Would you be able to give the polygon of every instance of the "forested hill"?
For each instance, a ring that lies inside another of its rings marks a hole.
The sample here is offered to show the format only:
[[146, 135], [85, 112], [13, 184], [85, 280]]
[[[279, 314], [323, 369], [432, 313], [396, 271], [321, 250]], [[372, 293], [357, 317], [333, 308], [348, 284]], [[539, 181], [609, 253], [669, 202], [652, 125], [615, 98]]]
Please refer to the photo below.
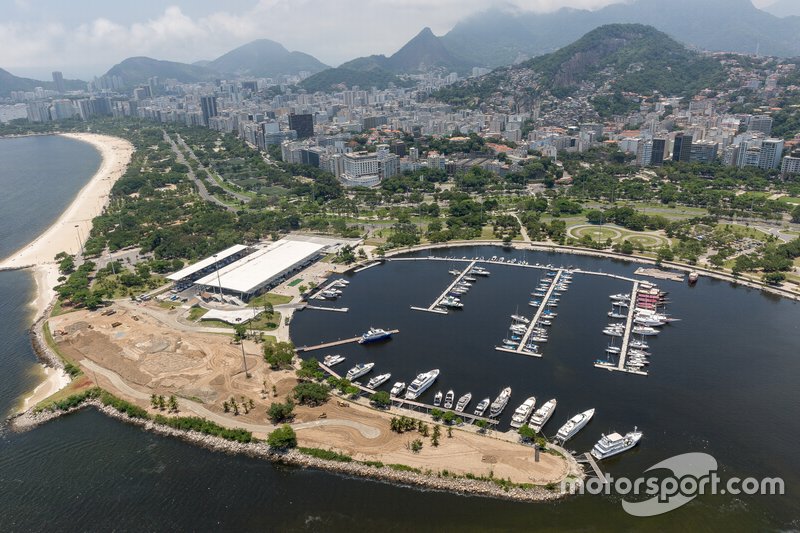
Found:
[[655, 90], [664, 95], [692, 95], [707, 87], [715, 87], [726, 80], [724, 67], [715, 59], [690, 50], [653, 27], [636, 24], [612, 24], [595, 29], [577, 41], [553, 53], [541, 56], [512, 67], [497, 70], [486, 76], [447, 88], [437, 93], [437, 98], [457, 104], [472, 100], [481, 100], [498, 91], [510, 94], [525, 90], [541, 94], [550, 93], [556, 96], [568, 96], [585, 83], [593, 83], [598, 90], [625, 91], [651, 95]]

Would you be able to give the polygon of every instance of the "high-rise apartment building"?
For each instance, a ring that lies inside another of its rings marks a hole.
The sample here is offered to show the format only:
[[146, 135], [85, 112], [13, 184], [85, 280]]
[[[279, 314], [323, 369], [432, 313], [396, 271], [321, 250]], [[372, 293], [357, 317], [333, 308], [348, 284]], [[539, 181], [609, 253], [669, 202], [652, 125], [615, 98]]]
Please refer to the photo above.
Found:
[[300, 139], [309, 138], [314, 136], [314, 122], [312, 114], [295, 114], [293, 113], [289, 115], [289, 129], [297, 132], [297, 138]]
[[204, 124], [207, 125], [209, 124], [209, 119], [218, 115], [217, 102], [216, 96], [201, 96], [200, 102]]

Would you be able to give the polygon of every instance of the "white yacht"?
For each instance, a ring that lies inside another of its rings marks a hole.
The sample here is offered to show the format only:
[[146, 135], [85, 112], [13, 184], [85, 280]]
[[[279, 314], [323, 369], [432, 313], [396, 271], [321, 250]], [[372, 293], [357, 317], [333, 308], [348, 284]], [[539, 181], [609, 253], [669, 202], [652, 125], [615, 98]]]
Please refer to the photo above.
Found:
[[519, 428], [527, 422], [535, 406], [536, 398], [532, 396], [526, 399], [524, 403], [517, 408], [514, 413], [510, 425], [514, 428]]
[[374, 363], [368, 363], [364, 364], [357, 364], [347, 372], [346, 377], [348, 380], [352, 381], [366, 374], [372, 370], [374, 366]]
[[443, 405], [445, 409], [451, 409], [453, 408], [454, 398], [454, 392], [451, 388], [446, 394], [445, 396], [444, 403]]
[[442, 300], [439, 304], [445, 307], [457, 309], [463, 308], [464, 306], [460, 299], [452, 296], [448, 296]]
[[472, 398], [471, 393], [467, 393], [460, 397], [456, 403], [455, 410], [459, 412], [463, 412], [468, 404], [469, 404]]
[[433, 404], [433, 405], [437, 407], [441, 405], [443, 396], [443, 394], [441, 391], [437, 391], [437, 392], [434, 397]]
[[551, 417], [556, 407], [557, 403], [557, 399], [550, 399], [537, 410], [533, 414], [530, 419], [529, 426], [538, 433]]
[[500, 415], [507, 405], [511, 395], [512, 390], [511, 387], [506, 387], [491, 404], [489, 413], [491, 417], [496, 417]]
[[404, 382], [395, 382], [390, 391], [390, 395], [395, 397], [400, 395], [406, 387], [406, 383]]
[[367, 388], [374, 389], [381, 385], [387, 381], [391, 378], [391, 373], [386, 373], [374, 377], [370, 379], [367, 385]]
[[480, 401], [476, 408], [474, 412], [475, 415], [482, 416], [490, 405], [491, 399], [487, 397]]
[[435, 369], [428, 372], [419, 374], [411, 384], [407, 388], [405, 396], [406, 399], [414, 400], [417, 398], [434, 383], [440, 373], [439, 369]]
[[595, 410], [593, 409], [587, 410], [574, 416], [557, 431], [557, 438], [563, 443], [573, 437], [590, 421], [594, 414]]
[[367, 332], [362, 335], [358, 342], [361, 344], [363, 344], [380, 340], [391, 337], [391, 333], [383, 329], [377, 328], [370, 328]]
[[511, 315], [512, 320], [524, 324], [529, 324], [530, 320], [526, 317], [519, 315], [514, 314], [516, 315]]
[[323, 362], [325, 366], [331, 367], [340, 363], [346, 359], [342, 356], [337, 354], [335, 355], [328, 355], [324, 357]]
[[642, 326], [635, 326], [632, 331], [635, 334], [647, 336], [653, 336], [658, 334], [660, 331], [652, 327]]
[[601, 460], [619, 454], [636, 446], [644, 434], [635, 427], [634, 431], [630, 432], [623, 436], [615, 432], [608, 435], [603, 435], [601, 439], [597, 442], [591, 451], [591, 453], [596, 459]]

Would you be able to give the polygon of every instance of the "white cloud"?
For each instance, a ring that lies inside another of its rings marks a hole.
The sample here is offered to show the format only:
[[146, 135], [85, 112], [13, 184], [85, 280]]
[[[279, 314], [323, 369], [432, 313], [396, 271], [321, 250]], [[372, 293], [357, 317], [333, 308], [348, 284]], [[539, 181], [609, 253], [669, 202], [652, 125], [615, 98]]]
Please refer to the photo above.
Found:
[[[119, 21], [111, 17], [89, 18], [73, 29], [58, 22], [56, 11], [53, 21], [30, 19], [31, 10], [19, 8], [20, 20], [0, 22], [0, 65], [12, 71], [16, 68], [46, 72], [58, 68], [68, 76], [99, 74], [126, 57], [141, 55], [177, 61], [193, 61], [213, 58], [252, 39], [269, 38], [281, 43], [291, 50], [304, 51], [333, 66], [362, 55], [393, 53], [426, 25], [438, 35], [446, 33], [464, 16], [495, 6], [536, 11], [548, 11], [566, 6], [594, 9], [622, 0], [291, 0], [258, 0], [248, 9], [233, 12], [221, 10], [192, 18], [178, 5], [169, 6], [156, 16], [146, 20]], [[69, 9], [80, 9], [80, 1], [69, 2]], [[38, 10], [38, 16], [46, 17], [51, 10]], [[21, 4], [28, 5], [25, 0], [15, 0]]]

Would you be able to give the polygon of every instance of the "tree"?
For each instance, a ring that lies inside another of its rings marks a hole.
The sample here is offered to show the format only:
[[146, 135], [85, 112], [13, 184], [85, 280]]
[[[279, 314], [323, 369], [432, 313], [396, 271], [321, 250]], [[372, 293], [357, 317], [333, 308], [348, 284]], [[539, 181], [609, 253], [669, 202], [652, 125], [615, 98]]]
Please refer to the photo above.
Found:
[[441, 419], [445, 412], [438, 408], [433, 408], [430, 413], [431, 417], [436, 421]]
[[269, 447], [275, 450], [284, 450], [296, 447], [297, 445], [297, 439], [294, 430], [288, 425], [284, 425], [270, 433], [267, 440]]
[[438, 447], [439, 443], [439, 439], [441, 434], [441, 430], [439, 425], [437, 424], [438, 425], [434, 425], [432, 436], [431, 438], [431, 442], [434, 447]]
[[179, 409], [179, 408], [176, 396], [175, 395], [171, 395], [168, 400], [169, 411], [177, 413]]
[[290, 342], [277, 342], [275, 343], [269, 343], [264, 346], [264, 356], [266, 361], [272, 369], [285, 369], [290, 367], [295, 354], [294, 345]]
[[605, 221], [605, 216], [603, 212], [596, 209], [594, 209], [587, 212], [586, 217], [588, 223], [593, 224], [603, 224]]
[[380, 391], [373, 393], [370, 397], [370, 401], [378, 407], [383, 408], [389, 407], [391, 404], [391, 399], [389, 393], [385, 391]]
[[452, 411], [446, 411], [442, 416], [442, 421], [449, 425], [450, 425], [454, 422], [456, 418], [456, 414]]
[[525, 424], [519, 428], [519, 434], [523, 441], [533, 441], [536, 436], [536, 431], [527, 424]]
[[423, 443], [421, 439], [415, 439], [411, 444], [410, 446], [413, 453], [419, 453], [423, 447]]
[[270, 318], [272, 317], [274, 313], [274, 309], [273, 305], [269, 300], [265, 300], [265, 302], [263, 308], [265, 314]]
[[291, 399], [287, 399], [286, 403], [282, 403], [276, 402], [270, 405], [267, 412], [269, 418], [273, 423], [277, 423], [291, 420], [295, 417], [293, 413], [294, 405]]
[[241, 342], [246, 336], [246, 326], [243, 324], [238, 324], [234, 326], [234, 337], [237, 342]]
[[480, 419], [482, 420], [478, 420], [475, 424], [479, 428], [479, 432], [483, 433], [487, 431], [486, 430], [489, 424], [486, 420]]
[[330, 394], [330, 390], [327, 385], [319, 383], [309, 382], [302, 382], [294, 387], [293, 392], [294, 399], [300, 404], [315, 407], [323, 404], [328, 401]]
[[318, 362], [314, 357], [306, 360], [301, 360], [301, 367], [297, 372], [297, 377], [302, 380], [321, 380], [324, 378], [324, 374], [320, 368]]
[[766, 284], [773, 285], [780, 285], [786, 278], [785, 274], [781, 272], [768, 272], [763, 275], [763, 280]]
[[154, 409], [158, 408], [158, 396], [154, 393], [152, 393], [150, 399], [151, 405]]

